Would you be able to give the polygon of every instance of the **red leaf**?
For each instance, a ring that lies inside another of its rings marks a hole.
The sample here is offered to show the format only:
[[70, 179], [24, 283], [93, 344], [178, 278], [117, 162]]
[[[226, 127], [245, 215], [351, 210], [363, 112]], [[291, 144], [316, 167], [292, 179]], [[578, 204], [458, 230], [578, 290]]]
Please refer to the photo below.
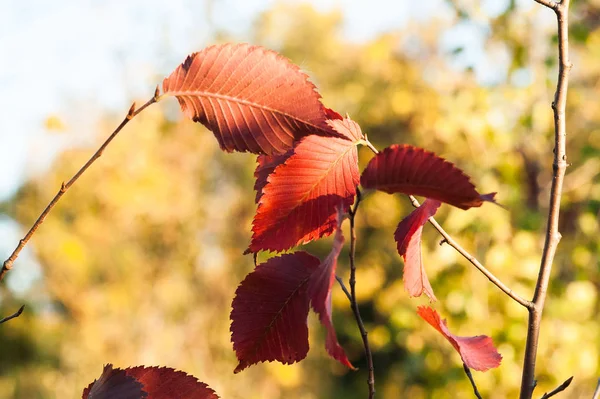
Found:
[[437, 312], [433, 308], [421, 306], [417, 311], [418, 315], [426, 321], [442, 334], [452, 345], [459, 353], [463, 361], [469, 368], [480, 371], [486, 371], [489, 369], [498, 367], [501, 363], [502, 357], [494, 346], [491, 338], [484, 335], [469, 337], [462, 337], [454, 335], [448, 330], [445, 320], [441, 320]]
[[288, 249], [300, 243], [304, 243], [331, 234], [335, 228], [337, 208], [342, 202], [344, 212], [353, 202], [359, 180], [358, 162], [356, 145], [363, 136], [357, 124], [349, 119], [329, 121], [330, 126], [346, 138], [311, 136], [306, 137], [297, 144], [292, 155], [284, 163], [277, 166], [267, 179], [268, 183], [263, 187], [256, 215], [253, 221], [253, 235], [251, 243], [246, 253], [263, 250], [280, 251]]
[[139, 399], [143, 398], [154, 399], [218, 399], [217, 395], [205, 384], [199, 381], [194, 377], [183, 372], [164, 367], [148, 367], [140, 366], [123, 370], [117, 368], [113, 369], [112, 364], [106, 365], [100, 378], [85, 389], [83, 393], [83, 399]]
[[410, 296], [419, 296], [424, 292], [433, 301], [437, 300], [425, 272], [421, 256], [421, 237], [424, 224], [434, 215], [441, 204], [438, 200], [426, 199], [421, 205], [399, 223], [394, 236], [397, 243], [397, 247], [398, 253], [404, 258], [404, 285]]
[[331, 112], [323, 106], [315, 87], [299, 69], [285, 58], [270, 50], [246, 44], [223, 44], [209, 47], [188, 57], [163, 83], [163, 94], [177, 97], [182, 110], [187, 117], [201, 123], [213, 132], [223, 151], [247, 151], [260, 154], [286, 153], [299, 138], [312, 134], [337, 135], [325, 124]]
[[239, 363], [234, 372], [239, 372], [251, 365], [266, 361], [278, 361], [285, 364], [290, 364], [304, 359], [309, 349], [307, 320], [309, 307], [308, 285], [311, 275], [320, 263], [319, 259], [305, 252], [297, 252], [272, 258], [260, 265], [244, 279], [236, 291], [232, 306], [230, 331], [233, 344]]
[[494, 202], [495, 193], [480, 195], [475, 189], [468, 176], [456, 166], [431, 152], [415, 147], [407, 145], [392, 145], [376, 155], [369, 163], [361, 177], [361, 184], [364, 188], [375, 189], [389, 193], [402, 193], [422, 196], [438, 200], [463, 209], [478, 207], [485, 201]]
[[148, 394], [148, 399], [218, 399], [216, 393], [205, 384], [201, 382], [196, 378], [184, 372], [165, 367], [149, 367], [139, 366], [125, 369], [126, 374], [136, 378], [139, 382], [143, 384], [143, 388]]
[[132, 376], [128, 376], [124, 370], [118, 369], [114, 369], [110, 363], [104, 366], [103, 372], [100, 377], [85, 388], [82, 395], [82, 399], [136, 399], [147, 398], [148, 394], [143, 389], [143, 385]]
[[339, 224], [338, 225], [332, 250], [318, 268], [313, 274], [309, 284], [308, 293], [311, 300], [311, 305], [314, 310], [319, 316], [319, 320], [327, 330], [326, 345], [327, 352], [335, 359], [344, 365], [351, 369], [355, 369], [348, 359], [343, 348], [339, 344], [332, 321], [331, 287], [334, 283], [337, 264], [337, 260], [344, 243], [344, 239]]

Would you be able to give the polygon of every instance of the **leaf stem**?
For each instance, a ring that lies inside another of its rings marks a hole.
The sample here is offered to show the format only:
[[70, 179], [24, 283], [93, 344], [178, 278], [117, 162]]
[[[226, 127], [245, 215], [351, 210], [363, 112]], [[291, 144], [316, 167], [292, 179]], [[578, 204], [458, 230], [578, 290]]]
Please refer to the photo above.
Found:
[[558, 50], [559, 68], [556, 92], [552, 106], [554, 117], [555, 139], [552, 181], [549, 205], [548, 220], [545, 235], [545, 242], [541, 260], [540, 268], [533, 298], [533, 305], [529, 310], [528, 328], [520, 395], [520, 399], [528, 399], [532, 397], [535, 384], [535, 368], [541, 320], [551, 273], [554, 256], [561, 237], [558, 227], [562, 187], [567, 164], [566, 147], [566, 133], [565, 116], [569, 75], [572, 65], [569, 59], [568, 26], [568, 12], [570, 0], [563, 0], [559, 3], [547, 0], [535, 0], [539, 3], [551, 8], [555, 12], [558, 26]]
[[22, 305], [15, 313], [0, 320], [0, 324], [4, 323], [12, 319], [19, 317], [22, 313], [25, 307], [25, 305]]
[[374, 368], [371, 350], [368, 339], [368, 335], [361, 317], [356, 296], [356, 266], [355, 261], [356, 239], [355, 216], [362, 198], [361, 192], [357, 186], [356, 200], [354, 207], [349, 210], [349, 215], [351, 235], [350, 244], [350, 252], [349, 256], [350, 264], [350, 276], [349, 280], [350, 290], [350, 302], [363, 342], [367, 362], [368, 372], [368, 377], [367, 381], [369, 390], [369, 399], [373, 399], [375, 395], [375, 389]]
[[600, 378], [598, 378], [598, 380], [596, 388], [593, 394], [592, 399], [600, 399]]
[[464, 362], [463, 364], [463, 368], [473, 388], [475, 396], [479, 399], [483, 399], [482, 398], [478, 390], [475, 382], [470, 369], [469, 368]]
[[135, 103], [133, 103], [124, 119], [121, 123], [92, 156], [67, 183], [63, 182], [58, 192], [43, 211], [27, 233], [19, 242], [14, 251], [4, 263], [0, 272], [0, 281], [2, 281], [8, 271], [12, 269], [14, 261], [16, 260], [22, 250], [56, 204], [66, 192], [79, 178], [102, 154], [106, 148], [129, 121], [139, 114], [145, 109], [157, 101], [159, 97], [159, 90], [157, 86], [154, 96], [138, 109], [135, 108]]
[[[473, 265], [495, 285], [502, 291], [516, 302], [529, 309], [533, 304], [516, 293], [502, 282], [479, 261], [452, 238], [433, 217], [429, 219], [430, 224], [438, 231], [443, 238], [441, 244], [445, 243], [449, 245], [453, 248]], [[409, 194], [409, 199], [414, 207], [418, 207], [420, 205], [418, 200], [413, 196]]]
[[543, 395], [541, 399], [547, 399], [566, 389], [571, 383], [573, 379], [573, 376], [572, 376], [566, 380], [560, 385], [552, 391]]

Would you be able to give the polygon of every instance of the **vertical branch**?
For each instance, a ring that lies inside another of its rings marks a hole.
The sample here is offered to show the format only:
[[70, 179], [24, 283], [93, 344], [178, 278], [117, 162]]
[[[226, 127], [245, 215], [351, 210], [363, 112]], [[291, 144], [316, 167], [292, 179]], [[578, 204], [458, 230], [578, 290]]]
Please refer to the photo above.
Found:
[[135, 108], [135, 103], [133, 103], [126, 116], [122, 122], [92, 156], [67, 183], [63, 183], [55, 196], [43, 211], [27, 233], [19, 242], [14, 251], [4, 263], [0, 272], [0, 281], [2, 281], [6, 274], [12, 267], [14, 262], [17, 258], [22, 250], [56, 204], [66, 192], [92, 164], [101, 156], [105, 149], [112, 141], [128, 122], [140, 113], [146, 108], [159, 100], [159, 88], [157, 87], [153, 97], [138, 109]]
[[567, 164], [565, 115], [569, 73], [572, 66], [569, 59], [568, 32], [568, 12], [570, 0], [563, 0], [559, 2], [548, 0], [534, 0], [552, 9], [556, 15], [558, 27], [558, 37], [559, 67], [557, 87], [552, 105], [554, 117], [555, 138], [552, 181], [547, 227], [545, 235], [545, 241], [538, 278], [536, 284], [533, 300], [533, 305], [529, 310], [528, 328], [520, 395], [520, 399], [531, 399], [535, 385], [535, 367], [542, 314], [545, 302], [555, 252], [561, 237], [558, 228], [561, 196], [564, 177]]
[[374, 367], [373, 363], [372, 354], [368, 339], [368, 335], [361, 317], [356, 297], [356, 270], [355, 257], [356, 241], [355, 216], [361, 200], [361, 193], [357, 186], [357, 192], [355, 205], [349, 212], [350, 228], [351, 232], [350, 249], [349, 260], [350, 258], [350, 277], [349, 281], [350, 289], [350, 298], [351, 306], [361, 334], [366, 355], [368, 371], [368, 377], [367, 381], [369, 389], [369, 399], [373, 399], [375, 395]]

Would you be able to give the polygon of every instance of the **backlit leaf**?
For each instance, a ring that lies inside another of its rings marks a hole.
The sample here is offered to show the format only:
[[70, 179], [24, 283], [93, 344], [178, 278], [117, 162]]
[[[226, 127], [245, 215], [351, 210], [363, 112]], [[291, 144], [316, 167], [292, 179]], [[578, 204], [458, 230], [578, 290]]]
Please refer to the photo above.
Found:
[[201, 123], [213, 132], [223, 151], [247, 151], [260, 154], [281, 154], [292, 148], [294, 142], [300, 138], [311, 134], [336, 135], [328, 126], [326, 120], [336, 113], [324, 107], [314, 86], [300, 70], [288, 60], [274, 52], [261, 47], [244, 44], [223, 44], [209, 47], [188, 57], [163, 83], [163, 94], [175, 96], [178, 100], [182, 110], [187, 117]]
[[261, 250], [282, 251], [303, 243], [331, 234], [335, 230], [337, 209], [341, 203], [345, 212], [353, 202], [359, 180], [358, 162], [356, 145], [363, 137], [358, 125], [349, 119], [329, 121], [330, 126], [346, 138], [313, 136], [304, 137], [295, 147], [292, 154], [284, 163], [277, 166], [267, 179], [267, 184], [263, 187], [256, 215], [253, 221], [253, 237], [247, 252], [257, 252]]
[[441, 204], [438, 200], [426, 199], [421, 205], [399, 223], [394, 235], [397, 245], [398, 253], [404, 258], [404, 285], [410, 296], [419, 296], [424, 292], [433, 301], [437, 300], [425, 272], [421, 255], [421, 237], [424, 224], [434, 215]]
[[259, 155], [257, 158], [257, 164], [258, 164], [254, 173], [256, 180], [254, 187], [256, 194], [255, 203], [258, 204], [262, 195], [262, 191], [267, 182], [269, 176], [276, 168], [278, 166], [282, 164], [293, 154], [293, 149], [284, 154], [272, 155]]
[[231, 321], [231, 338], [239, 363], [234, 372], [239, 372], [251, 365], [266, 361], [278, 361], [285, 364], [291, 364], [305, 358], [309, 348], [307, 320], [309, 308], [308, 285], [311, 276], [320, 263], [319, 259], [305, 252], [297, 252], [272, 258], [261, 264], [243, 280], [237, 290], [232, 304]]
[[478, 207], [485, 201], [494, 202], [495, 193], [482, 195], [478, 193], [467, 175], [460, 169], [451, 163], [431, 152], [408, 145], [392, 145], [376, 155], [369, 163], [361, 177], [361, 184], [364, 188], [375, 189], [389, 193], [401, 193], [422, 196], [450, 204], [462, 209], [467, 209], [471, 207]]
[[327, 330], [326, 343], [326, 350], [332, 357], [351, 369], [354, 369], [347, 356], [344, 350], [339, 344], [333, 324], [332, 319], [332, 313], [331, 290], [334, 283], [337, 264], [337, 260], [344, 243], [344, 238], [340, 229], [341, 217], [337, 227], [332, 250], [311, 277], [308, 292], [313, 310], [319, 315], [319, 319], [322, 324]]
[[498, 367], [501, 363], [502, 357], [494, 346], [491, 338], [484, 335], [469, 337], [462, 337], [452, 334], [448, 329], [445, 320], [441, 320], [437, 312], [433, 309], [429, 307], [419, 306], [417, 312], [420, 316], [442, 334], [452, 345], [459, 353], [465, 365], [472, 369], [480, 371], [486, 371], [489, 369]]

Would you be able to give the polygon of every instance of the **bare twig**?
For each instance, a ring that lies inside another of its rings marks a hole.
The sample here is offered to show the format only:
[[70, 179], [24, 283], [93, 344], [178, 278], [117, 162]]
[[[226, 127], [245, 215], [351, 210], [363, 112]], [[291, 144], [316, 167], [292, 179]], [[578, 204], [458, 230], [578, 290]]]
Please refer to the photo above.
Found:
[[22, 305], [15, 313], [0, 320], [0, 324], [4, 323], [12, 319], [19, 317], [22, 313], [25, 307], [25, 305]]
[[479, 399], [483, 399], [482, 398], [477, 388], [476, 384], [474, 380], [471, 372], [468, 366], [464, 363], [463, 364], [463, 368], [467, 376], [470, 381], [474, 391], [475, 396]]
[[[349, 280], [350, 290], [350, 301], [353, 312], [362, 337], [367, 362], [368, 372], [368, 377], [367, 381], [369, 389], [369, 399], [373, 399], [375, 395], [374, 367], [373, 363], [372, 354], [368, 339], [368, 335], [361, 317], [356, 296], [356, 268], [355, 259], [356, 239], [355, 216], [361, 201], [361, 192], [357, 187], [356, 201], [353, 208], [350, 208], [349, 215], [351, 235], [350, 246], [350, 252], [349, 256], [350, 260], [350, 276]], [[342, 284], [343, 290], [345, 288]]]
[[533, 304], [529, 311], [528, 329], [521, 386], [520, 399], [530, 399], [533, 393], [535, 376], [535, 367], [541, 320], [551, 273], [553, 260], [561, 235], [558, 230], [561, 195], [565, 171], [567, 166], [565, 113], [566, 107], [569, 73], [572, 65], [569, 59], [568, 26], [568, 12], [570, 0], [563, 0], [559, 3], [547, 0], [535, 0], [538, 2], [554, 10], [556, 15], [558, 27], [558, 40], [559, 66], [557, 86], [552, 107], [554, 115], [555, 139], [553, 166], [553, 175], [550, 198], [547, 227], [545, 234], [545, 241], [538, 278], [536, 283]]
[[[440, 243], [440, 245], [447, 243], [472, 264], [495, 285], [507, 295], [518, 303], [527, 308], [531, 307], [533, 304], [516, 293], [502, 282], [492, 273], [488, 270], [472, 255], [458, 244], [439, 224], [434, 218], [430, 218], [429, 221], [432, 226], [442, 235], [443, 239]], [[414, 207], [418, 207], [420, 205], [417, 199], [413, 195], [409, 196], [411, 202]]]
[[157, 86], [154, 96], [142, 106], [136, 110], [135, 103], [133, 103], [125, 118], [109, 137], [75, 175], [66, 183], [62, 183], [61, 187], [58, 192], [41, 214], [27, 233], [19, 242], [16, 248], [7, 260], [3, 263], [3, 267], [0, 271], [0, 281], [2, 281], [6, 274], [13, 266], [14, 261], [16, 260], [22, 250], [42, 223], [43, 223], [46, 217], [56, 204], [66, 192], [92, 164], [101, 156], [105, 149], [112, 141], [128, 122], [140, 113], [146, 108], [159, 100], [159, 91]]
[[336, 275], [335, 277], [341, 288], [344, 293], [350, 302], [352, 302], [352, 297], [342, 278], [340, 276]]
[[573, 376], [572, 376], [566, 380], [560, 385], [557, 388], [550, 392], [543, 395], [541, 399], [547, 399], [566, 389], [571, 383], [573, 379]]
[[598, 378], [598, 380], [596, 388], [592, 397], [592, 399], [600, 399], [600, 378]]

